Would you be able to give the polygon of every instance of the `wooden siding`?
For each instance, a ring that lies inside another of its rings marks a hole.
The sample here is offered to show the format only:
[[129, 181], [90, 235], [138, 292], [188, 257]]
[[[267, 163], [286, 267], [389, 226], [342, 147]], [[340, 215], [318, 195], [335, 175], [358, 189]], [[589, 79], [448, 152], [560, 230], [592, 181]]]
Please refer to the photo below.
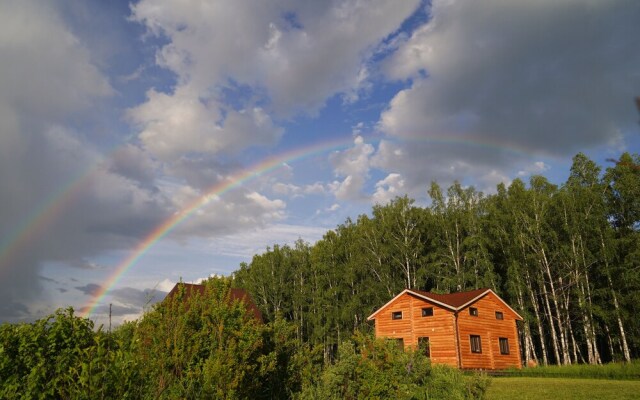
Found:
[[[457, 368], [457, 351], [454, 318], [454, 312], [408, 293], [397, 299], [379, 312], [375, 319], [375, 329], [376, 337], [402, 339], [405, 347], [416, 348], [420, 337], [428, 337], [430, 342], [431, 358], [432, 362], [451, 365]], [[433, 307], [433, 316], [422, 317], [422, 310], [426, 307]], [[403, 316], [402, 320], [392, 320], [392, 312], [402, 311]]]
[[[458, 312], [458, 328], [460, 340], [461, 367], [472, 369], [504, 369], [510, 367], [521, 368], [520, 350], [515, 317], [493, 293], [489, 293]], [[471, 353], [470, 335], [480, 335], [482, 353]], [[499, 338], [507, 338], [509, 347], [509, 355], [500, 354]], [[471, 316], [469, 311], [470, 306], [478, 309], [478, 316]], [[503, 312], [504, 320], [498, 320], [495, 315], [496, 310]]]
[[[476, 301], [455, 313], [449, 309], [408, 292], [401, 295], [375, 313], [375, 333], [377, 338], [402, 339], [405, 348], [416, 348], [420, 337], [429, 337], [432, 363], [439, 363], [467, 369], [504, 369], [510, 367], [522, 367], [516, 321], [519, 317], [513, 312], [493, 293], [489, 292]], [[480, 335], [482, 353], [471, 353], [470, 335]], [[500, 354], [500, 338], [507, 338], [509, 347], [509, 355]], [[423, 307], [433, 307], [433, 316], [422, 317]], [[392, 313], [402, 311], [402, 319], [392, 320]], [[478, 316], [470, 316], [469, 307], [478, 308]], [[496, 319], [495, 311], [503, 312], [503, 320]]]

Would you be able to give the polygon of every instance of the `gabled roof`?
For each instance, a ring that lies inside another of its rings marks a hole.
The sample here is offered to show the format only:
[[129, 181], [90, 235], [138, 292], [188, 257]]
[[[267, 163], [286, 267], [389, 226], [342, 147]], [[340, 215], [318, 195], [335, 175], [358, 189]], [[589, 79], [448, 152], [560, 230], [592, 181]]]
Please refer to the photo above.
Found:
[[[261, 322], [263, 321], [262, 315], [248, 292], [240, 288], [231, 288], [229, 291], [229, 302], [232, 303], [237, 300], [243, 302], [250, 313], [253, 314], [256, 319]], [[177, 283], [167, 295], [164, 299], [170, 299], [177, 294], [181, 284], [185, 289], [183, 300], [188, 300], [193, 295], [197, 294], [204, 295], [205, 293], [205, 285], [199, 284]]]
[[478, 300], [482, 297], [489, 293], [493, 293], [504, 305], [516, 315], [516, 318], [522, 320], [523, 318], [490, 288], [484, 288], [469, 291], [446, 294], [439, 294], [418, 290], [406, 289], [392, 299], [367, 318], [368, 321], [374, 319], [377, 314], [398, 298], [407, 293], [421, 298], [453, 311], [459, 311], [463, 309]]

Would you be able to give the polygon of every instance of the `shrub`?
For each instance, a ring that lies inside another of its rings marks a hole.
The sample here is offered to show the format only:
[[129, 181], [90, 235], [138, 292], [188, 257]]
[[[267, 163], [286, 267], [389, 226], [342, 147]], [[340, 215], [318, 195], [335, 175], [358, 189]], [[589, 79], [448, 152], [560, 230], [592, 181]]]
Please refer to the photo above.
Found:
[[315, 382], [307, 382], [298, 397], [300, 400], [313, 399], [481, 399], [488, 385], [487, 377], [465, 377], [459, 370], [445, 366], [431, 366], [430, 361], [419, 351], [403, 351], [395, 343], [357, 334], [354, 339], [340, 344], [337, 361], [333, 364], [327, 365]]

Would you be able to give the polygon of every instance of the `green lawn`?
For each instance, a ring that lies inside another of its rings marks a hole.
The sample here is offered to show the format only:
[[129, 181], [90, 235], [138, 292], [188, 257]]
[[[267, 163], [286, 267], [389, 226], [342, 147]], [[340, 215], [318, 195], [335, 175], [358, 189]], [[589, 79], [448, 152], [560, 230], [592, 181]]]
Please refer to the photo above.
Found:
[[486, 400], [506, 400], [517, 399], [521, 400], [556, 399], [590, 399], [609, 400], [640, 399], [640, 381], [607, 380], [601, 379], [550, 378], [512, 377], [493, 377], [486, 395]]

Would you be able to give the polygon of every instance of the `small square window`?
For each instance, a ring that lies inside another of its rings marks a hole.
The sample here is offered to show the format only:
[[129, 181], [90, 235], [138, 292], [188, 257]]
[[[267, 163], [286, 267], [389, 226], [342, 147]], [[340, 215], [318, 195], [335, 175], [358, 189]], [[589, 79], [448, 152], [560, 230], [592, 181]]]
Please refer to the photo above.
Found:
[[496, 310], [495, 315], [497, 320], [503, 320], [504, 318], [503, 312], [497, 311]]
[[470, 307], [469, 310], [469, 312], [471, 316], [476, 316], [477, 318], [478, 314], [478, 309], [473, 307]]
[[392, 319], [394, 320], [398, 320], [402, 319], [402, 311], [395, 311], [397, 312], [392, 312]]
[[471, 351], [473, 353], [482, 353], [481, 346], [481, 339], [479, 335], [470, 335], [470, 339]]
[[509, 347], [508, 338], [499, 338], [499, 342], [500, 352], [502, 355], [506, 355], [510, 354], [509, 349]]
[[428, 317], [433, 316], [433, 307], [429, 307], [425, 308], [422, 308], [422, 317]]

